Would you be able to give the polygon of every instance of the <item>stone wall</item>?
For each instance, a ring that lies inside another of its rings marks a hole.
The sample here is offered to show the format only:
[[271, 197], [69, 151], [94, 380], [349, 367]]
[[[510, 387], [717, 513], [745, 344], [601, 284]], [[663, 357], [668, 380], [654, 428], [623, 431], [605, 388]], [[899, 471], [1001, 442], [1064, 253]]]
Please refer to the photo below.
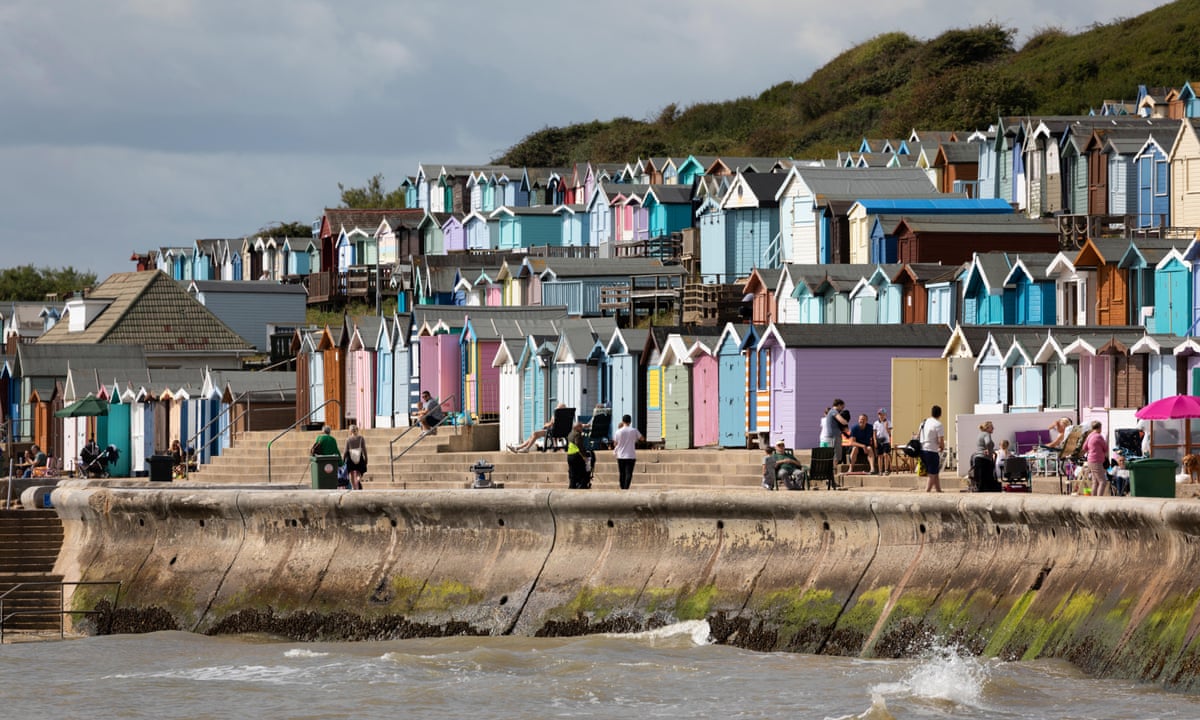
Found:
[[205, 633], [264, 632], [300, 639], [353, 639], [477, 634], [568, 635], [639, 630], [679, 620], [707, 618], [717, 641], [755, 649], [885, 657], [911, 656], [933, 641], [954, 642], [974, 652], [1008, 659], [1067, 658], [1094, 675], [1133, 678], [1190, 690], [1197, 686], [1197, 539], [1200, 534], [1200, 504], [1175, 500], [1008, 495], [717, 492], [425, 491], [336, 492], [303, 490], [103, 487], [68, 481], [54, 491], [53, 502], [65, 524], [65, 547], [56, 569], [70, 580], [122, 580], [121, 598], [114, 607], [80, 587], [71, 607], [87, 610], [99, 601], [104, 612], [79, 621], [84, 632], [129, 632], [172, 628]]

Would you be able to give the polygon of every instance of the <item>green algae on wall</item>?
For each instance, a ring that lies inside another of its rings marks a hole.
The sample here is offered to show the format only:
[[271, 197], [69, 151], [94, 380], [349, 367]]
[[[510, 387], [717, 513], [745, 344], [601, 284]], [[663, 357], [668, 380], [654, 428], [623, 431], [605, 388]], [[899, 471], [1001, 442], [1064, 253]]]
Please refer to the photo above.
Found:
[[391, 596], [387, 605], [400, 607], [407, 612], [445, 612], [453, 609], [476, 604], [483, 600], [484, 593], [461, 582], [453, 580], [445, 580], [434, 583], [428, 583], [421, 580], [397, 575], [389, 584]]
[[814, 630], [826, 629], [833, 626], [842, 610], [841, 604], [834, 599], [832, 590], [825, 589], [806, 589], [794, 588], [771, 592], [756, 606], [756, 610], [766, 618], [768, 623], [776, 627], [779, 634], [779, 639], [781, 647], [791, 647], [801, 639], [810, 640]]
[[563, 621], [571, 620], [585, 616], [598, 620], [603, 620], [610, 614], [622, 608], [631, 606], [638, 595], [638, 589], [629, 587], [592, 587], [581, 589], [573, 598], [563, 605], [547, 614], [548, 618]]
[[707, 618], [713, 603], [717, 596], [718, 589], [714, 583], [699, 587], [690, 593], [681, 595], [676, 605], [675, 616], [680, 620], [695, 620]]

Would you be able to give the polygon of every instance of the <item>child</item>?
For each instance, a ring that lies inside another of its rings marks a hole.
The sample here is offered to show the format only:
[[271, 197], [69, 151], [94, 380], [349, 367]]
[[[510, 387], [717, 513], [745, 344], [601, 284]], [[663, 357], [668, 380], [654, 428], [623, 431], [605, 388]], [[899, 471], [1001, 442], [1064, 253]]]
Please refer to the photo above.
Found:
[[999, 448], [996, 453], [995, 466], [996, 477], [1003, 480], [1004, 476], [1004, 470], [1005, 462], [1009, 456], [1009, 450], [1010, 444], [1008, 439], [1001, 440]]

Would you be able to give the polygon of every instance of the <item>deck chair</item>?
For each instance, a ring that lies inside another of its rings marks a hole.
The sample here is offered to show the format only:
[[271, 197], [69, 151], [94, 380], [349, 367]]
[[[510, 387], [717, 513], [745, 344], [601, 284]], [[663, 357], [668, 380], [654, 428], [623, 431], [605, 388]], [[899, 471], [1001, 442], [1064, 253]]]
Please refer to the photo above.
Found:
[[555, 408], [553, 418], [553, 423], [544, 436], [542, 450], [567, 449], [567, 436], [571, 431], [575, 418], [576, 408]]
[[1068, 430], [1058, 454], [1056, 472], [1060, 487], [1060, 494], [1069, 494], [1074, 468], [1083, 465], [1085, 461], [1083, 446], [1085, 438], [1091, 431], [1090, 426], [1080, 425], [1074, 425]]
[[611, 413], [597, 413], [593, 417], [589, 426], [585, 433], [585, 438], [587, 445], [587, 449], [594, 451], [598, 449], [607, 449], [610, 443], [611, 425]]
[[811, 463], [808, 478], [808, 486], [810, 490], [820, 482], [825, 482], [828, 489], [832, 490], [836, 488], [836, 484], [834, 468], [834, 448], [828, 447], [821, 447], [811, 449]]

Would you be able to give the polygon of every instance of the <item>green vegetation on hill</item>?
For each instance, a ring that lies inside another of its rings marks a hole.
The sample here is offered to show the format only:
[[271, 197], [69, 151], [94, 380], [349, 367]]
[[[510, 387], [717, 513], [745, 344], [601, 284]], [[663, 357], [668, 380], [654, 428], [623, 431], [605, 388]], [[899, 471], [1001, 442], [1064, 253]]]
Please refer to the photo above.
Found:
[[1200, 55], [1193, 46], [1200, 33], [1200, 0], [1179, 0], [1139, 16], [1096, 26], [1073, 36], [1053, 27], [1039, 31], [1019, 51], [1013, 46], [1014, 30], [992, 24], [964, 30], [950, 30], [924, 43], [900, 32], [880, 35], [839, 55], [803, 82], [783, 82], [764, 91], [757, 97], [683, 107], [667, 104], [653, 120], [615, 119], [535, 131], [492, 162], [516, 166], [563, 167], [579, 161], [624, 162], [637, 157], [712, 155], [767, 157], [830, 157], [840, 150], [856, 147], [862, 137], [906, 137], [912, 129], [964, 130], [985, 128], [1002, 115], [1026, 114], [1037, 115], [1085, 114], [1106, 100], [1136, 100], [1137, 85], [1177, 87], [1200, 76]]

